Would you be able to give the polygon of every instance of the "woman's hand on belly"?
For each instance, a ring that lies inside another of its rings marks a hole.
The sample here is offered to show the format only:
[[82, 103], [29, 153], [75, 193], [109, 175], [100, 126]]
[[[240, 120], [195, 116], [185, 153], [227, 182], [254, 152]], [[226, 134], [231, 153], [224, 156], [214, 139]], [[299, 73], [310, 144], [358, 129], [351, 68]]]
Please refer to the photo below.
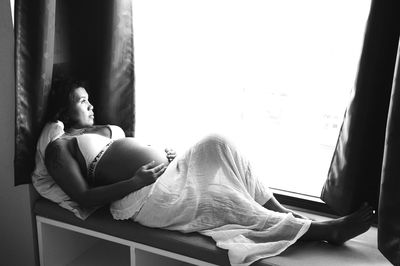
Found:
[[166, 148], [165, 150], [166, 156], [168, 160], [168, 162], [172, 162], [176, 157], [177, 156], [176, 151], [172, 150], [174, 149]]
[[168, 166], [163, 163], [156, 165], [155, 161], [153, 161], [149, 163], [144, 165], [137, 170], [133, 178], [136, 179], [139, 183], [143, 185], [143, 187], [151, 184], [155, 182], [165, 171], [167, 167]]

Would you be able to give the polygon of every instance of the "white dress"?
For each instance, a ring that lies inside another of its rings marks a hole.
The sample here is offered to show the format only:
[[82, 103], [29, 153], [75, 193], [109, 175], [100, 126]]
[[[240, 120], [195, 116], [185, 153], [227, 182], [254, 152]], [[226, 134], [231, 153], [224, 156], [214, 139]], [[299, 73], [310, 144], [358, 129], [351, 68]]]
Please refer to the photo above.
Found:
[[131, 194], [112, 204], [110, 209], [114, 219], [126, 219], [130, 218], [139, 223], [146, 226], [186, 232], [197, 232], [211, 237], [215, 240], [218, 247], [228, 250], [231, 265], [248, 265], [259, 259], [277, 255], [283, 251], [303, 235], [309, 228], [311, 221], [295, 218], [290, 214], [276, 213], [261, 206], [272, 197], [271, 191], [257, 178], [257, 174], [252, 172], [250, 164], [237, 150], [234, 146], [223, 138], [218, 136], [209, 136], [198, 143], [181, 156], [176, 158], [168, 167], [164, 174], [153, 184]]

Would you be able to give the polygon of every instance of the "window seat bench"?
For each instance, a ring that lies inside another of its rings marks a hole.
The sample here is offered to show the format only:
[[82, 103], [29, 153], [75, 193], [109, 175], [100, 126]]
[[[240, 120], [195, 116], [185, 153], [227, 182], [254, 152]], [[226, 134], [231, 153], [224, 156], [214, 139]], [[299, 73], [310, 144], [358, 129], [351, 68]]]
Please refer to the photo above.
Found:
[[[130, 220], [120, 221], [113, 220], [107, 208], [102, 208], [93, 213], [87, 220], [83, 221], [75, 217], [72, 213], [45, 199], [40, 199], [35, 203], [34, 210], [37, 224], [40, 265], [44, 266], [67, 265], [73, 266], [82, 265], [129, 265], [133, 266], [152, 265], [230, 265], [226, 251], [217, 247], [212, 239], [196, 233], [186, 234], [178, 232], [144, 227]], [[342, 246], [335, 246], [321, 242], [298, 242], [280, 255], [275, 257], [264, 259], [252, 264], [256, 266], [297, 265], [327, 265], [391, 265], [376, 248], [376, 228], [371, 228], [368, 232], [348, 242]]]

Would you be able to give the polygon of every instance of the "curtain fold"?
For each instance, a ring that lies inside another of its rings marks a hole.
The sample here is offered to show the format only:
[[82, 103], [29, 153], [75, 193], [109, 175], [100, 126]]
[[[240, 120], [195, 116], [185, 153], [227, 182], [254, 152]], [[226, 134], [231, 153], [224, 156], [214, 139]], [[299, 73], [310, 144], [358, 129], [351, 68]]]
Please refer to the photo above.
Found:
[[395, 265], [400, 265], [400, 163], [396, 160], [400, 160], [400, 72], [399, 67], [400, 1], [394, 0], [381, 1], [373, 0], [371, 6], [357, 78], [350, 102], [346, 112], [327, 178], [321, 193], [321, 199], [334, 210], [341, 214], [347, 214], [357, 209], [364, 202], [368, 202], [378, 210], [378, 248], [387, 259]]
[[43, 120], [45, 113], [45, 105], [51, 84], [53, 62], [54, 40], [55, 14], [55, 0], [49, 0], [31, 1], [29, 0], [15, 0], [15, 26], [14, 30], [15, 34], [16, 102], [15, 141], [14, 167], [15, 185], [30, 183], [30, 175], [34, 166], [34, 157], [36, 142], [44, 121]]
[[383, 254], [395, 265], [400, 265], [400, 192], [400, 106], [400, 45], [398, 48], [395, 76], [391, 97], [386, 134], [385, 148], [382, 171], [378, 214], [379, 218], [378, 231], [378, 247]]
[[135, 111], [134, 94], [134, 72], [133, 37], [132, 14], [132, 0], [120, 0], [118, 1], [113, 1], [113, 13], [111, 26], [111, 38], [109, 44], [111, 48], [105, 66], [103, 79], [104, 79], [100, 92], [97, 104], [97, 111], [96, 115], [102, 119], [100, 123], [104, 124], [111, 123], [116, 124], [122, 127], [128, 136], [134, 136]]
[[[15, 169], [15, 185], [31, 183], [30, 176], [34, 166], [34, 158], [36, 142], [44, 123], [48, 93], [51, 87], [52, 80], [61, 77], [67, 77], [86, 82], [94, 109], [97, 124], [113, 124], [121, 126], [128, 136], [133, 136], [135, 116], [134, 111], [133, 36], [131, 0], [84, 0], [41, 0], [39, 6], [38, 1], [24, 0], [16, 0], [15, 8], [16, 12], [16, 24], [15, 28], [16, 44], [16, 71], [17, 75], [16, 102], [16, 140], [14, 165]], [[56, 63], [53, 51], [57, 52]]]
[[349, 105], [346, 112], [328, 175], [321, 194], [321, 199], [329, 205], [332, 209], [341, 214], [347, 214], [355, 210], [364, 202], [369, 202], [373, 207], [378, 208], [380, 180], [384, 149], [387, 116], [388, 112], [398, 43], [400, 19], [399, 12], [399, 1], [395, 0], [382, 1], [374, 0], [371, 5], [371, 9], [366, 28], [365, 37], [356, 80]]

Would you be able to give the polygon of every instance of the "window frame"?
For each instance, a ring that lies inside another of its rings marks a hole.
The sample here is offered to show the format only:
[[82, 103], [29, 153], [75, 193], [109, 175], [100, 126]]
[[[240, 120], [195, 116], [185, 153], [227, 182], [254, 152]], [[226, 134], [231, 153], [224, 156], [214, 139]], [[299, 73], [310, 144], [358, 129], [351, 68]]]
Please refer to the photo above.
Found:
[[329, 217], [338, 216], [338, 214], [334, 211], [324, 202], [320, 198], [303, 194], [283, 190], [274, 188], [270, 188], [274, 196], [281, 204], [289, 206], [289, 208], [292, 207], [298, 208], [324, 215]]

